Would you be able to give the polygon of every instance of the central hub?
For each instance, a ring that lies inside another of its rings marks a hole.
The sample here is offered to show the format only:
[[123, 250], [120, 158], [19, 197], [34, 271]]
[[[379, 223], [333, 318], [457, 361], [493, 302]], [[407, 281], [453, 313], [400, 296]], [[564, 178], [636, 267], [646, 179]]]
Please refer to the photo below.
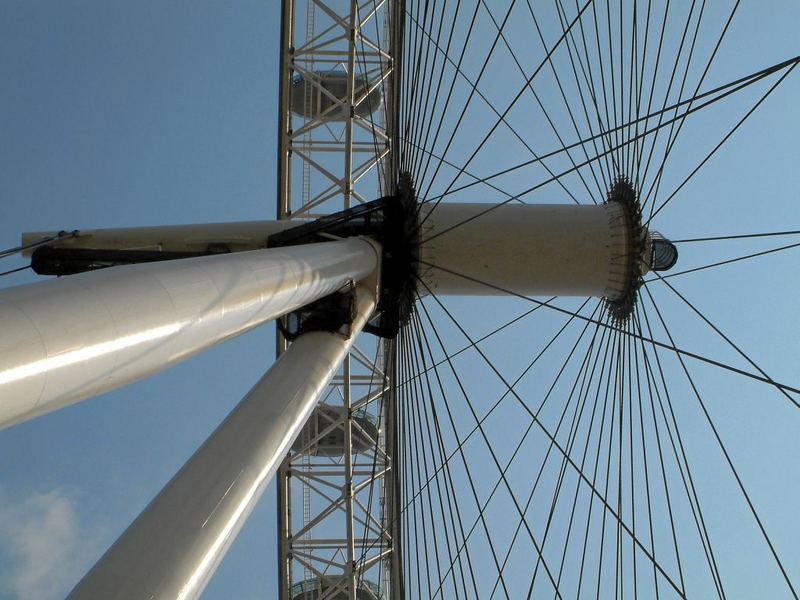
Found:
[[657, 232], [648, 230], [642, 223], [642, 213], [637, 191], [626, 177], [618, 177], [608, 192], [607, 204], [619, 207], [624, 220], [623, 225], [626, 240], [624, 246], [622, 284], [618, 294], [604, 296], [605, 304], [608, 312], [614, 321], [619, 324], [627, 321], [634, 310], [642, 282], [643, 275], [650, 271], [664, 271], [670, 269], [677, 262], [677, 250], [673, 244]]
[[[364, 331], [392, 339], [412, 315], [417, 294], [540, 297], [565, 296], [602, 298], [611, 319], [618, 324], [626, 322], [634, 311], [643, 275], [652, 270], [664, 270], [676, 263], [677, 252], [670, 242], [644, 226], [637, 192], [626, 177], [618, 177], [610, 188], [606, 203], [577, 205], [556, 204], [466, 203], [418, 204], [410, 175], [402, 173], [392, 195], [270, 235], [268, 246], [282, 246], [320, 242], [342, 237], [367, 236], [379, 243], [382, 253], [378, 307]], [[304, 321], [315, 322], [320, 313], [336, 312], [329, 307], [310, 307]]]

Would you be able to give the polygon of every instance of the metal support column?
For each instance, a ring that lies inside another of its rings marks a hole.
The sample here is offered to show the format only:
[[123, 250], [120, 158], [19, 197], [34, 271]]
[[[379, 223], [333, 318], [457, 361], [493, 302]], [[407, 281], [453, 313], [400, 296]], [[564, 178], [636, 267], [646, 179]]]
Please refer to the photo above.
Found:
[[0, 329], [4, 332], [0, 348], [0, 427], [8, 426], [149, 376], [219, 343], [339, 290], [347, 283], [368, 277], [378, 266], [380, 252], [367, 240], [355, 238], [333, 242], [131, 265], [101, 270], [0, 290]]
[[218, 428], [96, 564], [70, 594], [71, 599], [174, 598], [181, 600], [199, 597], [278, 467], [281, 460], [305, 423], [353, 342], [375, 308], [374, 290], [358, 286], [356, 294], [356, 316], [347, 333], [312, 332], [300, 335]]

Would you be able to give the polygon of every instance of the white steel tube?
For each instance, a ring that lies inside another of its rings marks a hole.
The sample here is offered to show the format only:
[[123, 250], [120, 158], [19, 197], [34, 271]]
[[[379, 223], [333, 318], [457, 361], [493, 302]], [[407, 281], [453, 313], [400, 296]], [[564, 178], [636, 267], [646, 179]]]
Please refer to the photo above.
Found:
[[[214, 223], [82, 230], [77, 231], [75, 235], [61, 239], [52, 244], [60, 248], [88, 248], [112, 250], [192, 251], [203, 252], [211, 245], [224, 245], [232, 251], [242, 251], [266, 248], [267, 238], [271, 235], [297, 225], [297, 223], [289, 221], [252, 221], [240, 222]], [[23, 254], [28, 257], [33, 254], [35, 247], [30, 247], [42, 240], [56, 238], [59, 232], [54, 231], [24, 232], [21, 237], [21, 244], [28, 247]]]
[[131, 600], [143, 598], [181, 600], [198, 597], [205, 587], [327, 386], [375, 306], [374, 295], [359, 285], [357, 315], [348, 338], [340, 334], [317, 332], [307, 333], [298, 338], [261, 379], [226, 419], [96, 564], [70, 594], [69, 599]]
[[354, 238], [334, 242], [118, 267], [0, 290], [0, 429], [153, 374], [211, 346], [336, 291], [349, 281], [358, 281], [370, 275], [378, 266], [379, 255], [372, 241]]
[[[615, 298], [623, 292], [630, 261], [627, 222], [623, 209], [617, 202], [603, 205], [503, 205], [442, 203], [429, 213], [424, 207], [421, 212], [423, 223], [420, 274], [426, 286], [438, 295], [487, 295], [504, 294], [506, 290], [528, 296], [591, 296]], [[479, 280], [497, 287], [481, 285]]]

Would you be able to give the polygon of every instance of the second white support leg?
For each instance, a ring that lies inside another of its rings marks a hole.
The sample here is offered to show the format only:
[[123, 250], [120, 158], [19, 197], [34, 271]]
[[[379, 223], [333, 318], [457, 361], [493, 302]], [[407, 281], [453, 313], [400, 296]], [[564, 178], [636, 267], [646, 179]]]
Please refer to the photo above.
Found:
[[357, 314], [348, 339], [339, 334], [318, 332], [304, 334], [296, 340], [226, 419], [99, 561], [70, 594], [70, 599], [104, 600], [149, 598], [182, 600], [198, 597], [210, 579], [330, 381], [375, 306], [373, 293], [358, 287]]

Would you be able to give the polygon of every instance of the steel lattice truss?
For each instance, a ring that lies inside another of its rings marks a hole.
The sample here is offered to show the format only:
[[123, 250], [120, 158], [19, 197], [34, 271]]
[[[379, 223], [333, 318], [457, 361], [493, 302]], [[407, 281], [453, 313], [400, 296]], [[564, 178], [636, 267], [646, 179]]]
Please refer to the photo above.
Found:
[[[292, 598], [303, 592], [317, 592], [319, 598], [346, 597], [398, 597], [399, 547], [393, 531], [396, 525], [393, 497], [396, 492], [392, 459], [393, 402], [390, 394], [394, 351], [393, 343], [362, 335], [323, 397], [323, 406], [312, 417], [278, 473], [281, 598]], [[393, 31], [393, 7], [385, 1], [284, 1], [282, 29], [278, 215], [280, 219], [310, 219], [359, 204], [392, 192], [396, 166], [392, 152], [394, 60], [399, 36]], [[332, 438], [345, 449], [333, 456], [322, 448]], [[285, 342], [279, 334], [278, 351], [285, 349]]]

